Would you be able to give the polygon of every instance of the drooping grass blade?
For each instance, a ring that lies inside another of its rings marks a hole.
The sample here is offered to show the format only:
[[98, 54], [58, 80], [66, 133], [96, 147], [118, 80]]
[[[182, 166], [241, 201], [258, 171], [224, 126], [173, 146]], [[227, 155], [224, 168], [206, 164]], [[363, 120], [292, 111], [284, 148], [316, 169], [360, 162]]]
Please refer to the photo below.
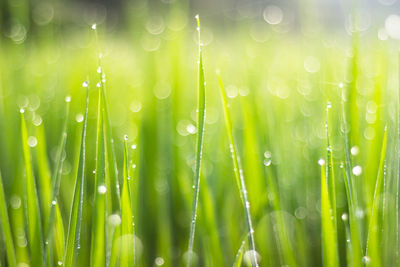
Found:
[[95, 181], [94, 200], [94, 204], [92, 228], [91, 253], [90, 266], [94, 267], [97, 266], [101, 267], [106, 265], [106, 194], [107, 188], [105, 182], [105, 165], [104, 136], [103, 113], [104, 105], [101, 90], [99, 87], [98, 105], [97, 122], [96, 157]]
[[202, 47], [200, 35], [200, 22], [198, 14], [196, 17], [197, 25], [199, 48], [198, 73], [198, 102], [197, 109], [198, 113], [197, 120], [198, 125], [197, 129], [196, 152], [196, 164], [195, 168], [194, 191], [192, 209], [192, 216], [190, 228], [190, 235], [189, 240], [188, 251], [187, 266], [190, 267], [192, 259], [195, 230], [197, 214], [197, 210], [199, 194], [200, 186], [200, 177], [202, 156], [203, 144], [204, 131], [205, 113], [205, 83], [203, 63], [202, 54]]
[[21, 117], [22, 144], [25, 168], [25, 173], [26, 177], [25, 181], [26, 205], [27, 225], [28, 233], [28, 240], [31, 256], [31, 261], [33, 266], [45, 266], [45, 254], [43, 244], [43, 235], [41, 221], [41, 216], [35, 180], [33, 174], [32, 164], [29, 146], [28, 143], [28, 135], [26, 123], [24, 115], [25, 110], [21, 109], [20, 111]]
[[232, 125], [228, 107], [227, 98], [225, 90], [223, 85], [222, 80], [218, 74], [219, 83], [221, 95], [223, 106], [225, 118], [225, 123], [227, 131], [229, 141], [230, 145], [230, 151], [232, 155], [235, 176], [238, 187], [240, 194], [244, 207], [244, 211], [246, 219], [246, 224], [249, 235], [249, 245], [251, 252], [251, 266], [258, 266], [256, 251], [255, 247], [254, 234], [250, 212], [250, 203], [248, 199], [246, 187], [242, 171], [240, 164], [239, 156], [236, 149], [232, 129]]
[[12, 235], [11, 230], [10, 223], [7, 210], [7, 206], [2, 179], [1, 174], [0, 172], [0, 232], [4, 239], [8, 265], [11, 267], [15, 267], [16, 265], [16, 259], [15, 252]]
[[87, 87], [86, 105], [84, 118], [84, 122], [82, 130], [79, 160], [78, 171], [76, 180], [74, 190], [71, 213], [70, 215], [68, 232], [66, 244], [66, 248], [64, 259], [64, 265], [68, 267], [76, 266], [77, 257], [80, 238], [83, 203], [84, 183], [85, 175], [86, 141], [87, 122], [89, 101], [89, 88], [87, 82], [84, 82], [83, 87]]
[[368, 233], [366, 247], [366, 253], [367, 261], [372, 263], [374, 267], [381, 267], [381, 258], [382, 256], [380, 252], [381, 248], [380, 241], [381, 241], [380, 232], [379, 215], [380, 199], [384, 177], [384, 167], [386, 160], [387, 134], [387, 127], [385, 127], [383, 140], [382, 143], [380, 159], [378, 173], [374, 193], [372, 208], [370, 212], [370, 217], [368, 229]]

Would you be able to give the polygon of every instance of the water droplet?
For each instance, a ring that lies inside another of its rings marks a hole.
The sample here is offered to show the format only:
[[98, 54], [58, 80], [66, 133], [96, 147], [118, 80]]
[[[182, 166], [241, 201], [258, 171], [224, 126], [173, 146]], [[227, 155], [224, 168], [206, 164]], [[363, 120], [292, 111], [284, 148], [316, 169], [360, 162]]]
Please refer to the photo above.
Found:
[[82, 87], [86, 87], [85, 88], [89, 86], [89, 82], [88, 81], [84, 81], [82, 84]]
[[283, 19], [283, 12], [281, 8], [277, 6], [273, 5], [270, 5], [266, 7], [263, 12], [263, 17], [266, 22], [270, 24], [275, 25], [281, 23]]
[[57, 263], [60, 267], [63, 263], [62, 261], [58, 261]]
[[272, 155], [270, 151], [265, 151], [264, 153], [264, 157], [267, 158], [271, 158]]
[[37, 141], [36, 137], [32, 136], [29, 136], [28, 139], [28, 145], [31, 147], [35, 147], [37, 145]]
[[22, 108], [20, 110], [21, 115], [22, 114], [26, 111]]
[[106, 186], [104, 185], [100, 185], [98, 188], [98, 193], [101, 194], [105, 194], [107, 190]]
[[339, 88], [343, 88], [344, 86], [344, 84], [343, 83], [339, 83], [338, 87], [339, 85]]
[[327, 102], [327, 107], [329, 110], [332, 106], [331, 102]]
[[246, 208], [250, 208], [250, 203], [251, 202], [247, 201], [246, 201], [245, 205], [246, 203]]
[[250, 266], [258, 265], [257, 263], [259, 262], [261, 257], [259, 253], [257, 251], [253, 250], [249, 250], [245, 252], [243, 258], [246, 264]]
[[360, 176], [362, 172], [362, 167], [358, 165], [354, 167], [353, 166], [352, 173], [356, 176]]
[[271, 165], [271, 159], [265, 158], [264, 161], [264, 165], [268, 167], [269, 166]]
[[160, 266], [164, 265], [165, 262], [163, 258], [161, 257], [157, 257], [155, 260], [155, 264], [158, 266]]
[[54, 200], [50, 203], [54, 206], [55, 206], [57, 202], [55, 201], [57, 200]]
[[358, 146], [354, 146], [350, 149], [352, 150], [350, 151], [353, 156], [355, 156], [359, 154], [359, 147]]
[[66, 96], [65, 98], [65, 102], [69, 103], [71, 100], [71, 96]]
[[101, 73], [102, 71], [102, 69], [100, 65], [97, 69], [97, 73]]
[[113, 214], [109, 216], [108, 219], [109, 224], [113, 226], [114, 227], [119, 226], [121, 223], [121, 219], [120, 215], [116, 214]]
[[355, 216], [358, 218], [362, 219], [364, 216], [365, 215], [363, 210], [361, 208], [357, 208], [355, 212]]
[[344, 168], [344, 163], [342, 162], [341, 161], [339, 167], [342, 168]]
[[318, 164], [321, 166], [323, 166], [325, 164], [325, 160], [321, 158], [321, 159], [318, 160]]
[[199, 19], [199, 14], [196, 14], [195, 17], [195, 19]]
[[135, 169], [136, 168], [136, 164], [132, 164], [132, 168]]
[[82, 122], [84, 120], [84, 116], [81, 114], [77, 114], [75, 118], [77, 122]]
[[348, 219], [348, 214], [347, 213], [343, 213], [341, 217], [342, 221], [347, 221]]
[[96, 168], [94, 171], [93, 169], [93, 174], [97, 173], [96, 172]]
[[99, 87], [97, 88], [101, 87], [101, 82], [98, 82], [96, 85], [96, 87]]
[[91, 29], [96, 30], [97, 26], [98, 25], [94, 24], [91, 26]]
[[132, 144], [131, 148], [135, 150], [137, 147], [137, 145], [136, 144]]
[[366, 256], [365, 256], [362, 258], [362, 262], [367, 265], [368, 264], [371, 262], [370, 257]]
[[124, 140], [127, 141], [128, 139], [128, 135], [124, 135]]

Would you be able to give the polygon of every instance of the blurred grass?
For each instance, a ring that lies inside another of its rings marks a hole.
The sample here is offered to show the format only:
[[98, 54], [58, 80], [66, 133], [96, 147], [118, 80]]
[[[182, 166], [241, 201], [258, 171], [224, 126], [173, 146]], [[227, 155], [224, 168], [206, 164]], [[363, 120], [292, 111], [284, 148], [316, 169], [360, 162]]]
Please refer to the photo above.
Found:
[[[184, 266], [187, 262], [196, 154], [197, 116], [197, 35], [195, 22], [184, 5], [173, 5], [159, 13], [142, 6], [125, 8], [127, 27], [116, 31], [112, 24], [98, 24], [98, 40], [88, 25], [65, 26], [55, 20], [45, 25], [30, 24], [27, 4], [13, 8], [12, 16], [27, 29], [27, 39], [19, 42], [3, 36], [0, 45], [0, 163], [5, 198], [0, 198], [0, 209], [6, 206], [8, 218], [1, 209], [0, 266], [13, 266], [11, 246], [15, 249], [16, 262], [41, 266], [47, 249], [48, 265], [57, 264], [66, 252], [62, 264], [70, 266], [90, 266], [92, 246], [101, 248], [99, 262], [122, 266], [134, 260], [136, 266]], [[393, 266], [397, 262], [398, 230], [394, 239], [393, 229], [398, 229], [398, 87], [397, 44], [390, 40], [377, 40], [375, 24], [366, 34], [349, 35], [327, 29], [308, 34], [311, 17], [299, 29], [286, 31], [285, 25], [272, 25], [252, 19], [237, 21], [224, 20], [230, 30], [212, 23], [212, 16], [202, 16], [203, 62], [205, 70], [219, 69], [223, 72], [232, 123], [232, 132], [240, 155], [249, 198], [251, 217], [255, 234], [254, 239], [260, 266], [322, 266], [327, 252], [331, 253], [333, 265], [361, 266], [366, 263], [372, 266]], [[229, 266], [251, 264], [252, 248], [241, 243], [248, 238], [244, 209], [232, 175], [233, 165], [230, 157], [216, 75], [207, 70], [204, 78], [207, 82], [205, 130], [198, 209], [192, 261], [192, 266]], [[47, 218], [51, 215], [55, 179], [61, 159], [62, 165], [55, 217], [59, 239], [47, 240], [33, 235], [33, 226], [47, 231]], [[96, 136], [103, 138], [104, 166], [95, 166], [100, 150], [96, 146]], [[105, 207], [98, 207], [98, 186], [102, 180], [106, 184]], [[64, 153], [59, 144], [66, 119], [68, 124], [68, 137]], [[328, 136], [326, 132], [324, 114], [327, 98], [331, 104]], [[383, 137], [387, 135], [386, 168], [380, 159]], [[85, 110], [86, 91], [81, 85], [86, 79], [90, 85], [87, 118]], [[66, 115], [64, 98], [71, 95], [70, 116]], [[99, 230], [104, 234], [105, 245], [97, 241]], [[317, 160], [327, 156], [322, 172]], [[23, 122], [27, 125], [20, 125], [20, 108], [25, 110]], [[327, 246], [337, 237], [337, 249]], [[105, 219], [95, 228], [98, 215]], [[104, 125], [98, 129], [97, 122], [101, 116]], [[7, 233], [7, 220], [10, 226], [12, 241]], [[101, 68], [98, 74], [100, 50], [102, 51]], [[104, 168], [104, 180], [100, 177]]]

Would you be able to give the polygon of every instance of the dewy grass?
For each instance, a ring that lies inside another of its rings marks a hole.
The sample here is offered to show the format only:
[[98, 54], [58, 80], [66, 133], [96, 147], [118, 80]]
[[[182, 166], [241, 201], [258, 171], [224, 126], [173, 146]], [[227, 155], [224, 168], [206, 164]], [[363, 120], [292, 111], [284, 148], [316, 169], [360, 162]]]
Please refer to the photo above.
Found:
[[43, 240], [43, 230], [41, 223], [42, 223], [38, 197], [35, 180], [33, 174], [32, 163], [31, 159], [30, 148], [28, 144], [28, 135], [26, 123], [24, 115], [25, 110], [21, 108], [20, 112], [21, 116], [21, 122], [22, 142], [23, 152], [25, 167], [25, 177], [26, 175], [25, 183], [26, 205], [27, 222], [28, 230], [29, 241], [29, 245], [31, 256], [32, 264], [35, 266], [45, 266], [45, 254]]
[[87, 92], [86, 101], [84, 120], [81, 137], [81, 141], [80, 150], [78, 172], [76, 177], [71, 211], [69, 221], [69, 225], [65, 251], [64, 262], [64, 266], [71, 267], [76, 265], [78, 254], [81, 230], [81, 225], [83, 205], [84, 184], [85, 174], [86, 145], [87, 122], [88, 118], [89, 96], [89, 86], [87, 82], [84, 82], [83, 85]]
[[247, 228], [249, 235], [250, 258], [251, 266], [258, 266], [257, 252], [255, 246], [254, 234], [254, 230], [252, 224], [251, 216], [250, 211], [250, 203], [248, 199], [247, 191], [243, 175], [243, 171], [240, 165], [239, 155], [237, 153], [232, 130], [232, 125], [228, 108], [227, 98], [225, 90], [221, 78], [217, 72], [219, 82], [221, 95], [223, 106], [224, 111], [225, 123], [229, 141], [230, 151], [232, 155], [234, 171], [235, 176], [243, 206], [244, 206], [245, 219]]
[[4, 189], [1, 174], [0, 172], [0, 232], [4, 239], [6, 247], [7, 261], [9, 266], [11, 267], [15, 267], [17, 266], [16, 261], [15, 251], [12, 237], [11, 228], [8, 214], [7, 213], [7, 205], [4, 193]]
[[192, 262], [193, 252], [194, 239], [195, 235], [195, 229], [197, 217], [197, 210], [199, 194], [200, 186], [200, 179], [202, 156], [203, 147], [204, 129], [205, 116], [206, 112], [205, 103], [205, 83], [203, 63], [202, 52], [202, 47], [200, 31], [200, 22], [199, 17], [200, 16], [196, 15], [198, 38], [199, 47], [198, 66], [198, 94], [197, 117], [197, 121], [198, 125], [197, 129], [196, 150], [196, 156], [194, 186], [194, 191], [192, 209], [192, 214], [190, 228], [190, 232], [188, 249], [187, 258], [187, 267], [191, 266]]
[[106, 262], [106, 193], [107, 189], [105, 181], [105, 162], [104, 139], [104, 126], [103, 122], [104, 106], [102, 93], [99, 85], [98, 87], [98, 104], [97, 123], [96, 156], [95, 182], [94, 197], [94, 207], [92, 228], [91, 257], [90, 264], [92, 267], [99, 266], [105, 266]]

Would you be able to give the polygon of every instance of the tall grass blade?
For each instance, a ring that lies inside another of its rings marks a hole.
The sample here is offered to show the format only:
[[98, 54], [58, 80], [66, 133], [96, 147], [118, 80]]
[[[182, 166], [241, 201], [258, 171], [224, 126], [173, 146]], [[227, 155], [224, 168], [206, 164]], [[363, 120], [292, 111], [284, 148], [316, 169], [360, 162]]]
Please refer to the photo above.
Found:
[[121, 236], [121, 240], [120, 244], [121, 248], [120, 261], [120, 266], [135, 266], [135, 247], [134, 226], [133, 215], [131, 207], [130, 191], [128, 183], [129, 163], [128, 159], [128, 155], [127, 136], [125, 136], [124, 143], [124, 154], [123, 177], [123, 185], [121, 195]]
[[202, 156], [203, 144], [204, 131], [205, 113], [205, 83], [203, 63], [202, 54], [202, 47], [200, 35], [200, 22], [198, 14], [196, 17], [197, 22], [197, 26], [199, 47], [198, 76], [198, 103], [197, 107], [198, 113], [197, 121], [198, 125], [197, 129], [196, 152], [196, 164], [195, 168], [194, 191], [192, 209], [192, 215], [190, 229], [190, 235], [189, 240], [188, 251], [187, 266], [190, 267], [192, 259], [195, 230], [197, 215], [197, 210], [199, 194], [200, 186], [200, 177]]
[[380, 197], [382, 192], [382, 188], [384, 177], [384, 167], [386, 160], [387, 136], [387, 127], [385, 127], [383, 140], [382, 143], [380, 159], [378, 173], [375, 188], [372, 208], [370, 212], [370, 218], [369, 222], [367, 239], [366, 248], [366, 252], [367, 262], [371, 261], [374, 267], [378, 267], [382, 265], [381, 260], [382, 255], [380, 254], [381, 249], [380, 236], [379, 211], [379, 207]]
[[99, 88], [98, 106], [97, 123], [96, 160], [95, 179], [94, 202], [93, 221], [92, 225], [91, 254], [90, 266], [105, 266], [106, 262], [106, 194], [107, 188], [105, 182], [105, 169], [104, 142], [103, 107], [104, 105], [101, 91]]
[[240, 194], [244, 207], [244, 211], [246, 219], [246, 224], [249, 235], [249, 245], [251, 252], [251, 266], [258, 266], [257, 257], [254, 238], [254, 232], [251, 219], [250, 210], [250, 203], [248, 200], [247, 192], [242, 170], [240, 165], [239, 156], [237, 153], [234, 140], [232, 129], [232, 125], [230, 116], [228, 108], [227, 98], [225, 90], [221, 78], [218, 73], [218, 77], [220, 88], [221, 96], [223, 104], [225, 119], [225, 123], [227, 131], [229, 141], [230, 145], [230, 151], [232, 155], [235, 176], [238, 187]]
[[323, 259], [324, 266], [334, 267], [339, 266], [338, 244], [337, 235], [336, 208], [335, 183], [332, 160], [332, 150], [330, 146], [328, 122], [329, 116], [330, 103], [328, 103], [326, 111], [326, 124], [327, 152], [326, 163], [322, 160], [319, 161], [321, 168], [321, 228]]
[[85, 81], [84, 85], [87, 89], [86, 104], [83, 127], [82, 129], [80, 150], [78, 170], [77, 176], [75, 184], [71, 212], [69, 221], [69, 225], [64, 260], [64, 266], [69, 267], [76, 266], [80, 239], [81, 223], [82, 218], [83, 200], [84, 188], [86, 149], [86, 141], [87, 123], [89, 100], [89, 87]]
[[0, 233], [4, 238], [6, 251], [7, 259], [8, 266], [12, 267], [16, 267], [16, 259], [15, 252], [12, 235], [11, 230], [10, 223], [7, 210], [7, 204], [4, 192], [4, 189], [1, 174], [0, 172]]
[[[55, 169], [53, 174], [52, 183], [52, 191], [50, 211], [45, 230], [45, 243], [47, 247], [48, 247], [53, 237], [54, 232], [54, 238], [55, 246], [57, 253], [60, 257], [56, 262], [62, 262], [62, 258], [64, 254], [64, 228], [60, 211], [58, 204], [57, 206], [63, 163], [64, 159], [63, 154], [65, 151], [66, 142], [67, 140], [68, 124], [70, 105], [70, 101], [71, 99], [68, 95], [66, 98], [66, 115], [64, 123], [61, 137], [57, 152]], [[48, 255], [49, 254], [50, 250], [47, 250]], [[48, 263], [51, 260], [47, 260]], [[49, 255], [46, 256], [49, 258]]]
[[45, 266], [45, 254], [43, 244], [43, 235], [41, 221], [41, 216], [35, 180], [33, 174], [32, 164], [29, 145], [28, 144], [28, 135], [26, 123], [24, 115], [24, 111], [22, 108], [20, 111], [21, 117], [21, 121], [22, 143], [26, 178], [25, 182], [26, 198], [26, 212], [27, 218], [28, 240], [30, 251], [31, 261], [33, 266]]

